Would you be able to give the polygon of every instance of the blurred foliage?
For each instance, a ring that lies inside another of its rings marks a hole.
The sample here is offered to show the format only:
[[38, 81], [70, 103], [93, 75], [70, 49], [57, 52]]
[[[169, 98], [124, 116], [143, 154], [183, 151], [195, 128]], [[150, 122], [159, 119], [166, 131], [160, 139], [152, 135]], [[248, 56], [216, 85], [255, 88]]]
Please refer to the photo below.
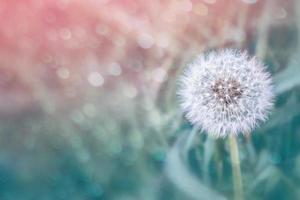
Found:
[[239, 146], [243, 179], [246, 199], [299, 199], [300, 175], [300, 48], [299, 44], [300, 26], [300, 3], [296, 0], [267, 0], [255, 1], [243, 0], [163, 1], [92, 1], [66, 0], [49, 1], [28, 0], [24, 1], [0, 1], [0, 95], [0, 199], [7, 200], [30, 199], [85, 199], [122, 200], [141, 199], [145, 200], [162, 199], [232, 199], [232, 175], [227, 140], [210, 138], [191, 125], [183, 118], [176, 99], [177, 79], [185, 65], [200, 53], [210, 49], [232, 47], [245, 49], [264, 60], [274, 77], [275, 92], [277, 96], [275, 109], [267, 123], [263, 124], [249, 138], [239, 137]]

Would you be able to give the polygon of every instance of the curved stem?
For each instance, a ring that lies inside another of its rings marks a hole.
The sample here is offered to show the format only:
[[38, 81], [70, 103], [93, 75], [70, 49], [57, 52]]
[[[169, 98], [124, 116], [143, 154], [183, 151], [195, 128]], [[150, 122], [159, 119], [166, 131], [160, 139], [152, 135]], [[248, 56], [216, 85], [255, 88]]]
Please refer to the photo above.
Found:
[[243, 189], [242, 178], [241, 173], [239, 156], [238, 147], [236, 139], [236, 136], [232, 135], [234, 136], [230, 136], [229, 143], [230, 141], [230, 152], [231, 156], [232, 172], [233, 176], [234, 192], [234, 199], [236, 200], [240, 200], [244, 199], [243, 196]]

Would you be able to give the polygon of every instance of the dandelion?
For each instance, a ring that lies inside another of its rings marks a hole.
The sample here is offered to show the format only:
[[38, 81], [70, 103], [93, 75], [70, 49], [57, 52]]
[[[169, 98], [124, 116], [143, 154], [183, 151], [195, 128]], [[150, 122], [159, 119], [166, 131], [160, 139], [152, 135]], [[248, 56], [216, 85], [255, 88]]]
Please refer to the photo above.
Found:
[[189, 64], [181, 79], [181, 83], [179, 93], [182, 108], [185, 113], [187, 118], [191, 123], [199, 126], [209, 134], [219, 137], [224, 137], [230, 135], [236, 135], [240, 133], [244, 134], [249, 133], [261, 122], [266, 120], [269, 112], [272, 107], [273, 103], [272, 83], [269, 74], [266, 70], [265, 66], [256, 58], [250, 58], [246, 52], [241, 52], [237, 50], [227, 49], [222, 51], [213, 52], [200, 56], [193, 62]]
[[266, 68], [256, 57], [250, 58], [247, 53], [236, 50], [228, 49], [201, 55], [193, 62], [189, 64], [181, 79], [179, 93], [182, 108], [187, 118], [191, 123], [200, 127], [209, 134], [218, 137], [223, 137], [230, 136], [229, 144], [230, 148], [235, 199], [243, 200], [243, 189], [238, 149], [236, 137], [240, 133], [245, 134], [249, 133], [261, 122], [265, 121], [273, 105], [274, 96], [272, 90], [272, 83], [270, 75], [266, 70]]

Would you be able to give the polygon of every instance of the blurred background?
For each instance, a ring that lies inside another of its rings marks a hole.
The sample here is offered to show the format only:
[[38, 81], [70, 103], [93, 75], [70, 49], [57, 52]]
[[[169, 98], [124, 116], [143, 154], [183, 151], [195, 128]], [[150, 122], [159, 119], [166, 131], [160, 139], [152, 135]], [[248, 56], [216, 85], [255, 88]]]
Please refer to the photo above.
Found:
[[249, 138], [239, 137], [239, 144], [245, 199], [300, 199], [300, 46], [299, 42], [300, 28], [300, 1], [296, 0], [22, 0], [0, 0], [0, 200], [58, 199], [87, 200], [159, 200], [232, 199], [233, 194], [230, 158], [227, 139], [211, 139], [189, 124], [183, 117], [176, 98], [177, 80], [183, 69], [194, 57], [208, 50], [228, 47], [244, 49], [263, 60], [274, 77], [277, 98], [275, 108], [268, 122], [262, 125]]

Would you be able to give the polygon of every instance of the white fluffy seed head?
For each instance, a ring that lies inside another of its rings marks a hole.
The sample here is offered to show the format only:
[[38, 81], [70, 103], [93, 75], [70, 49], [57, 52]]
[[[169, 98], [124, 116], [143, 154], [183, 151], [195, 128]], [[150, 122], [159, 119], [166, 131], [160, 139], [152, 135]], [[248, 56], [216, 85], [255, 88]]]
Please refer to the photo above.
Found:
[[266, 68], [256, 57], [250, 58], [246, 52], [230, 49], [225, 49], [200, 56], [187, 66], [180, 80], [180, 85], [178, 93], [182, 107], [187, 119], [193, 124], [199, 126], [209, 134], [219, 137], [224, 137], [231, 134], [236, 135], [240, 133], [245, 134], [249, 133], [261, 122], [266, 120], [269, 112], [273, 106], [273, 101], [274, 97], [272, 83], [270, 74], [266, 72]]

